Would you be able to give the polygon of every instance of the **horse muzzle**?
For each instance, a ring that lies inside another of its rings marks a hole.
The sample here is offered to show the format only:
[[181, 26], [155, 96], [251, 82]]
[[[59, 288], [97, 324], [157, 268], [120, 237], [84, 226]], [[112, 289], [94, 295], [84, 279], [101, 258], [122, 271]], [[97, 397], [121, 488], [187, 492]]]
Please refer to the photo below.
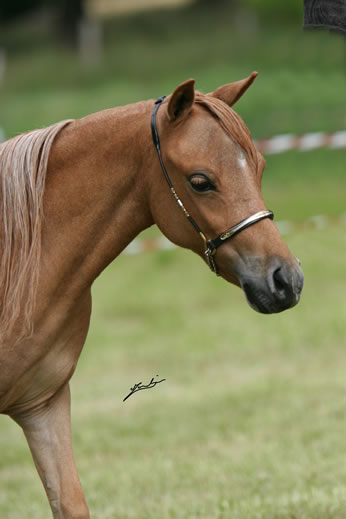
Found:
[[261, 313], [267, 314], [280, 312], [295, 306], [299, 301], [304, 282], [304, 276], [300, 266], [299, 260], [297, 260], [297, 264], [293, 266], [276, 257], [270, 264], [267, 269], [259, 268], [258, 261], [252, 269], [249, 264], [247, 268], [238, 273], [238, 277], [241, 287], [245, 293], [249, 305], [255, 310]]

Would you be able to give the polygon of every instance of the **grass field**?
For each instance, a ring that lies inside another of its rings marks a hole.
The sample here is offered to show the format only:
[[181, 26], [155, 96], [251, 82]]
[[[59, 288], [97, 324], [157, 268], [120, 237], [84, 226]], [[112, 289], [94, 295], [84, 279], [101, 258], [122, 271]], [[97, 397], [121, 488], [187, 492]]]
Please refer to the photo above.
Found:
[[[275, 519], [343, 519], [346, 515], [346, 473], [345, 432], [346, 423], [345, 324], [346, 301], [344, 296], [346, 229], [336, 228], [288, 236], [288, 244], [301, 257], [306, 279], [302, 302], [294, 309], [276, 316], [259, 316], [247, 306], [241, 292], [211, 275], [197, 257], [185, 251], [150, 253], [135, 257], [120, 257], [97, 282], [94, 289], [94, 311], [90, 335], [72, 384], [73, 402], [74, 445], [80, 473], [93, 515], [98, 518], [175, 519], [252, 518]], [[49, 516], [45, 497], [20, 430], [4, 417], [0, 423], [0, 516], [9, 519], [43, 519]], [[151, 390], [142, 391], [122, 402], [130, 387], [140, 380], [144, 383], [157, 374], [167, 380]]]
[[[89, 336], [72, 383], [74, 447], [80, 475], [93, 518], [103, 519], [346, 519], [346, 308], [345, 289], [346, 225], [308, 232], [302, 230], [287, 236], [286, 241], [302, 262], [306, 282], [300, 305], [286, 313], [270, 316], [259, 315], [248, 307], [240, 290], [211, 275], [201, 260], [188, 251], [178, 250], [119, 257], [95, 283], [93, 317]], [[218, 14], [202, 15], [195, 24], [190, 10], [184, 18], [168, 12], [124, 18], [106, 26], [106, 56], [93, 70], [83, 68], [73, 56], [47, 46], [44, 52], [39, 51], [46, 35], [36, 35], [25, 54], [10, 33], [2, 35], [10, 50], [9, 74], [0, 95], [0, 123], [9, 135], [67, 117], [76, 117], [102, 108], [167, 93], [180, 81], [194, 75], [204, 92], [258, 68], [262, 75], [238, 107], [256, 138], [286, 132], [345, 130], [344, 73], [340, 65], [343, 55], [342, 40], [325, 33], [302, 33], [301, 28], [274, 27], [270, 30], [241, 31], [236, 22]], [[345, 212], [345, 150], [320, 150], [306, 153], [293, 152], [266, 157], [268, 163], [262, 184], [267, 205], [276, 213], [277, 220], [302, 220], [317, 214], [338, 215]], [[6, 417], [0, 417], [0, 519], [47, 519], [50, 511], [21, 430]], [[122, 401], [136, 381], [148, 382], [157, 374], [167, 381]]]

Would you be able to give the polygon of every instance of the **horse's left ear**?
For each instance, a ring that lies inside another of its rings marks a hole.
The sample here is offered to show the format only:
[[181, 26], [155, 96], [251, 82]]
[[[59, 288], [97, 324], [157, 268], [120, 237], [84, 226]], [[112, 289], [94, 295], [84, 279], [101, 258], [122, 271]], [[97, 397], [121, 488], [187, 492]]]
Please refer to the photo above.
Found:
[[195, 95], [194, 87], [195, 79], [190, 79], [181, 84], [176, 88], [172, 94], [169, 99], [168, 106], [168, 114], [171, 121], [174, 121], [182, 117], [186, 116], [191, 109], [193, 104]]
[[242, 80], [224, 85], [218, 88], [213, 92], [209, 93], [208, 95], [215, 97], [225, 102], [227, 105], [232, 106], [236, 103], [249, 87], [257, 76], [258, 72], [253, 71], [250, 76]]

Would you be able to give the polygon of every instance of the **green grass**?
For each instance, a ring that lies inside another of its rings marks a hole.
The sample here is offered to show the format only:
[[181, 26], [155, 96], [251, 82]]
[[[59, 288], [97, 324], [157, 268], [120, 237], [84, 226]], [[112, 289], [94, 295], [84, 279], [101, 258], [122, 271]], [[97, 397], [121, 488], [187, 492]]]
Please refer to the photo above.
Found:
[[[275, 519], [341, 519], [346, 516], [345, 397], [346, 385], [344, 359], [346, 302], [340, 280], [344, 279], [346, 227], [332, 227], [327, 230], [291, 235], [286, 239], [293, 251], [301, 258], [306, 278], [302, 300], [296, 308], [279, 315], [267, 316], [256, 314], [246, 304], [241, 291], [212, 276], [197, 257], [186, 251], [150, 253], [135, 257], [121, 256], [96, 283], [94, 289], [94, 311], [90, 334], [72, 383], [74, 442], [78, 466], [93, 517], [101, 518], [172, 519], [252, 518]], [[45, 497], [20, 430], [5, 417], [1, 421], [0, 517], [43, 519], [49, 515]], [[121, 401], [135, 382], [148, 381], [157, 374], [168, 379], [155, 388], [132, 395], [126, 402]]]

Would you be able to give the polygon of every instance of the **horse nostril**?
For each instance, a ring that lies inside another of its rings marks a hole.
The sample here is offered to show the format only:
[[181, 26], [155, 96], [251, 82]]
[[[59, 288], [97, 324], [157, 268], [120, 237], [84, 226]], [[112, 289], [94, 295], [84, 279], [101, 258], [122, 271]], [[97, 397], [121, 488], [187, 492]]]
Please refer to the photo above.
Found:
[[283, 269], [280, 267], [273, 272], [273, 277], [275, 290], [278, 295], [283, 296], [284, 296], [287, 289], [289, 285], [289, 281], [286, 274]]

